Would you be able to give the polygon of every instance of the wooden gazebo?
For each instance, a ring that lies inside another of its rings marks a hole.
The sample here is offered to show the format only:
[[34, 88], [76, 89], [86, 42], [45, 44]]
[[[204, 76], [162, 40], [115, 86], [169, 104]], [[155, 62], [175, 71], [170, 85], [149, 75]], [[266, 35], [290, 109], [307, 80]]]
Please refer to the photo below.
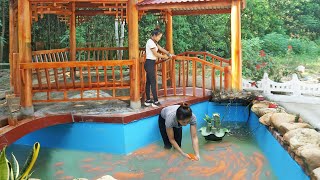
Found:
[[[139, 18], [147, 13], [158, 13], [166, 20], [166, 48], [173, 53], [172, 24], [172, 16], [179, 15], [191, 15], [212, 14], [231, 13], [232, 54], [231, 61], [203, 52], [185, 52], [169, 61], [158, 63], [157, 69], [162, 77], [162, 85], [158, 92], [164, 96], [173, 95], [188, 95], [188, 90], [192, 91], [191, 96], [197, 96], [197, 83], [196, 74], [199, 68], [203, 78], [201, 95], [205, 95], [206, 91], [204, 80], [206, 71], [212, 71], [212, 82], [211, 89], [216, 88], [216, 71], [220, 71], [220, 89], [224, 85], [225, 90], [230, 88], [228, 79], [231, 78], [231, 85], [233, 89], [241, 90], [241, 26], [240, 13], [245, 4], [244, 0], [143, 0], [139, 1], [135, 0], [10, 0], [10, 37], [9, 41], [10, 49], [11, 84], [15, 93], [21, 97], [21, 104], [23, 113], [28, 115], [33, 114], [33, 102], [51, 102], [114, 99], [130, 100], [131, 108], [138, 108], [142, 105], [140, 100], [143, 95], [144, 76], [142, 67], [144, 56], [143, 50], [139, 49], [138, 26]], [[86, 48], [76, 47], [76, 23], [81, 21], [85, 16], [105, 15], [114, 16], [122, 21], [126, 21], [128, 25], [129, 47], [100, 48]], [[31, 25], [45, 14], [56, 14], [60, 20], [69, 24], [70, 30], [70, 48], [38, 51], [31, 51]], [[119, 60], [108, 60], [109, 51], [128, 51], [128, 58]], [[84, 98], [84, 91], [96, 90], [95, 97]], [[32, 99], [35, 93], [45, 93], [47, 97], [41, 100]], [[52, 93], [62, 93], [62, 99], [51, 98]], [[72, 91], [79, 94], [78, 98], [71, 97], [67, 94]], [[131, 93], [126, 94], [115, 91], [126, 89]], [[101, 92], [111, 92], [112, 96], [105, 95]], [[188, 77], [192, 78], [192, 84], [188, 84]], [[213, 63], [207, 62], [208, 57], [212, 59]], [[178, 63], [180, 68], [176, 68]], [[167, 81], [171, 81], [168, 86]]]

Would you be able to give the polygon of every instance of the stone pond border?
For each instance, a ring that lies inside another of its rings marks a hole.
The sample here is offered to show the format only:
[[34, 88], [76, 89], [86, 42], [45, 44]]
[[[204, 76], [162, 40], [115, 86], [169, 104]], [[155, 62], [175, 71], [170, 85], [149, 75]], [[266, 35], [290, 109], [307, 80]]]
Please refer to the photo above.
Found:
[[[297, 163], [309, 177], [313, 180], [319, 180], [320, 178], [320, 156], [318, 153], [317, 155], [312, 162], [312, 166], [317, 166], [317, 168], [313, 169], [309, 169], [309, 165], [303, 157], [298, 155], [295, 151], [291, 148], [289, 143], [285, 141], [284, 135], [289, 132], [295, 130], [300, 129], [304, 129], [306, 128], [301, 128], [299, 127], [294, 129], [288, 130], [285, 134], [281, 135], [281, 134], [277, 128], [271, 123], [270, 124], [263, 122], [261, 122], [261, 117], [264, 115], [271, 113], [272, 115], [267, 117], [270, 119], [273, 114], [285, 114], [290, 115], [290, 113], [286, 113], [284, 108], [278, 105], [277, 106], [277, 108], [270, 108], [269, 109], [268, 104], [276, 104], [276, 103], [267, 100], [261, 101], [254, 100], [253, 105], [251, 109], [257, 116], [259, 119], [260, 123], [264, 125], [268, 130], [280, 144]], [[305, 144], [299, 147], [301, 147], [310, 145], [314, 145], [320, 152], [320, 141], [319, 139], [319, 144]], [[308, 123], [303, 121], [299, 116], [298, 118], [299, 124], [300, 123]], [[289, 122], [293, 124], [298, 123], [298, 122]], [[306, 142], [305, 141], [300, 143], [302, 144]], [[320, 132], [317, 132], [319, 135], [320, 137]], [[310, 124], [311, 129], [313, 129], [311, 125]], [[296, 116], [298, 115], [293, 115]], [[295, 142], [298, 143], [300, 142]], [[318, 158], [318, 163], [317, 161]]]

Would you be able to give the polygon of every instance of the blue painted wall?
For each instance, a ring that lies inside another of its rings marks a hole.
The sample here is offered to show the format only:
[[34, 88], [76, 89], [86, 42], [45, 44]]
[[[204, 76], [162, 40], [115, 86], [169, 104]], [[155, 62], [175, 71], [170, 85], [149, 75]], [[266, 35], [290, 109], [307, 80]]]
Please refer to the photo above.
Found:
[[280, 180], [308, 180], [309, 178], [303, 171], [299, 165], [291, 157], [287, 152], [279, 143], [268, 130], [265, 126], [260, 124], [257, 116], [252, 112], [249, 121], [249, 126], [251, 131], [255, 132], [254, 136], [260, 148], [268, 160], [275, 173]]
[[219, 113], [222, 121], [233, 122], [245, 122], [248, 120], [249, 112], [249, 107], [241, 106], [234, 103], [227, 106], [227, 104], [223, 103], [224, 104], [209, 102], [208, 109], [208, 115], [211, 116], [212, 116], [213, 113]]

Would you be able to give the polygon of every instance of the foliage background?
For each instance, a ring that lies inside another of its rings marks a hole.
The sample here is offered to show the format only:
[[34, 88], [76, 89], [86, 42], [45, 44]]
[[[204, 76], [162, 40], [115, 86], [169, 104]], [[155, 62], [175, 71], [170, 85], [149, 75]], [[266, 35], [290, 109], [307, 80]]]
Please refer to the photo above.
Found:
[[[319, 73], [320, 35], [320, 0], [300, 0], [290, 1], [268, 0], [247, 0], [247, 5], [242, 14], [242, 35], [243, 57], [243, 75], [246, 77], [260, 77], [266, 71], [270, 73], [272, 77], [284, 76], [289, 73], [294, 71], [294, 67], [298, 65], [303, 65], [310, 69], [315, 73]], [[173, 29], [174, 49], [175, 53], [180, 53], [188, 50], [199, 51], [207, 51], [226, 58], [230, 58], [230, 14], [224, 14], [222, 15], [182, 16], [175, 16], [173, 19]], [[77, 47], [106, 47], [115, 46], [114, 18], [106, 16], [96, 16], [89, 21], [78, 26], [76, 30], [77, 42]], [[32, 44], [33, 49], [44, 49], [63, 48], [68, 46], [69, 38], [69, 31], [66, 24], [59, 22], [56, 16], [52, 15], [45, 15], [45, 17], [32, 25]], [[0, 56], [0, 62], [8, 62], [8, 0], [1, 0], [0, 27], [5, 32], [0, 34], [0, 43], [3, 47], [3, 52]], [[146, 15], [139, 22], [139, 39], [140, 47], [144, 47], [146, 41], [149, 37], [151, 31], [158, 25], [165, 31], [165, 23], [161, 21], [158, 17], [151, 15]], [[165, 46], [165, 35], [159, 44]], [[125, 36], [124, 46], [128, 45], [127, 36]], [[261, 57], [261, 49], [265, 53], [265, 57]]]

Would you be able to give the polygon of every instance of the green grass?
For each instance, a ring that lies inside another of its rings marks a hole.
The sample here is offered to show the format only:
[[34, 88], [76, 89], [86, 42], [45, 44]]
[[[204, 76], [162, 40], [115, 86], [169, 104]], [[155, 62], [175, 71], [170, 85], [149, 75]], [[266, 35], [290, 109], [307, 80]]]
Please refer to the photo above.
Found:
[[300, 65], [304, 66], [306, 69], [306, 70], [305, 74], [307, 75], [320, 74], [320, 55], [309, 55], [306, 54], [302, 55], [293, 55], [290, 57], [275, 57], [274, 60], [278, 62], [280, 66], [284, 66], [283, 67], [288, 69], [294, 71], [296, 67], [297, 67]]

